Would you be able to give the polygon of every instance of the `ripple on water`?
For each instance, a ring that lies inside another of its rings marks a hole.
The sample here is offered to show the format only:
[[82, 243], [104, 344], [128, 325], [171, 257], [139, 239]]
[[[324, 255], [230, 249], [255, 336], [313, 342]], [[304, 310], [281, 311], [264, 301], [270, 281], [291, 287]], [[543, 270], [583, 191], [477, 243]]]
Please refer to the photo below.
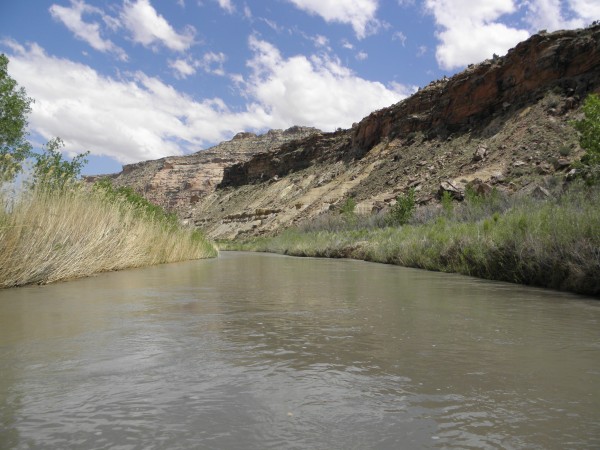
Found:
[[600, 448], [600, 393], [597, 388], [600, 371], [600, 305], [551, 292], [366, 263], [286, 258], [267, 255], [230, 255], [208, 264], [199, 262], [103, 275], [90, 279], [26, 290], [18, 303], [0, 296], [0, 448], [162, 449], [215, 448], [358, 448], [488, 448], [493, 449]]

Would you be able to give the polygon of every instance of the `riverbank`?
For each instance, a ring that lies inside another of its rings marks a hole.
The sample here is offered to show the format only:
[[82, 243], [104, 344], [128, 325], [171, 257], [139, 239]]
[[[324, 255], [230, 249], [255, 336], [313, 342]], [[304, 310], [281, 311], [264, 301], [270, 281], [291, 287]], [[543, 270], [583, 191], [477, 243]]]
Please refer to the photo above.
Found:
[[600, 296], [600, 188], [576, 185], [557, 196], [537, 200], [531, 197], [509, 198], [493, 195], [486, 198], [472, 196], [459, 205], [447, 204], [417, 211], [409, 223], [402, 226], [384, 226], [385, 222], [382, 218], [353, 216], [335, 220], [323, 219], [320, 224], [305, 224], [301, 227], [287, 230], [274, 237], [263, 237], [221, 243], [222, 249], [270, 252], [302, 256], [358, 259], [437, 271], [457, 273], [487, 279], [524, 284], [596, 296]]
[[41, 189], [25, 192], [11, 201], [4, 200], [0, 209], [0, 288], [14, 287], [30, 284], [42, 284], [88, 276], [96, 273], [194, 259], [213, 257], [217, 255], [217, 249], [199, 232], [173, 224], [156, 215], [151, 216], [124, 198], [108, 198], [103, 192], [80, 188], [56, 190]]

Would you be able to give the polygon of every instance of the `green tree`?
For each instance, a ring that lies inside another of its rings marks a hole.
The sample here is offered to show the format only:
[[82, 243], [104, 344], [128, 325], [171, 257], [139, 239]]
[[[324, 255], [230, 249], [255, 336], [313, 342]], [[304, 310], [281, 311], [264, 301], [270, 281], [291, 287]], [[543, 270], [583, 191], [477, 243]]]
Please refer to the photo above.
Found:
[[600, 178], [600, 96], [596, 94], [590, 94], [586, 99], [583, 106], [584, 118], [574, 123], [575, 128], [580, 132], [580, 144], [582, 148], [586, 150], [586, 154], [582, 157], [581, 161], [584, 165], [584, 170], [593, 178]]
[[350, 196], [346, 200], [341, 206], [340, 213], [346, 226], [353, 227], [356, 225], [358, 219], [355, 210], [357, 204], [355, 199]]
[[391, 207], [386, 217], [386, 223], [390, 226], [406, 225], [411, 218], [416, 207], [415, 192], [412, 187], [406, 194], [401, 194], [396, 199], [396, 204]]
[[43, 149], [42, 153], [32, 155], [35, 161], [33, 168], [33, 185], [50, 189], [63, 189], [74, 185], [79, 177], [82, 168], [87, 162], [86, 158], [89, 152], [79, 154], [70, 161], [64, 160], [60, 149], [65, 145], [61, 138], [57, 137], [50, 140]]
[[32, 99], [28, 97], [23, 87], [19, 88], [17, 82], [8, 75], [8, 59], [4, 54], [0, 54], [0, 181], [7, 181], [13, 179], [22, 168], [22, 163], [30, 154], [31, 146], [26, 140], [27, 116], [31, 111]]

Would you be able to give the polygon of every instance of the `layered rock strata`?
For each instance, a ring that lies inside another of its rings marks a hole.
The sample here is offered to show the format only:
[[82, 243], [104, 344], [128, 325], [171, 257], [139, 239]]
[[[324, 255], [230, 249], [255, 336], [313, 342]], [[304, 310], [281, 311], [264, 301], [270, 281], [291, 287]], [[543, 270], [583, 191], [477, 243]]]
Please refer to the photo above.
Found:
[[[285, 130], [272, 130], [262, 135], [246, 132], [239, 132], [233, 139], [190, 155], [168, 157], [157, 160], [141, 162], [124, 166], [122, 172], [109, 176], [116, 185], [128, 185], [151, 201], [171, 211], [176, 211], [184, 214], [201, 199], [215, 190], [218, 184], [222, 181], [224, 170], [232, 165], [244, 162], [258, 154], [271, 154], [285, 144], [320, 134], [316, 128], [295, 126]], [[89, 177], [88, 181], [93, 181], [95, 177]]]
[[[494, 57], [451, 77], [433, 82], [402, 102], [372, 113], [350, 129], [329, 133], [321, 133], [311, 129], [295, 128], [298, 133], [276, 132], [281, 138], [268, 145], [258, 144], [265, 136], [240, 135], [237, 139], [194, 155], [147, 162], [125, 167], [115, 178], [118, 183], [131, 185], [151, 200], [178, 212], [181, 218], [207, 230], [211, 237], [231, 237], [275, 232], [335, 208], [350, 195], [358, 201], [358, 212], [370, 212], [387, 208], [399, 193], [415, 188], [419, 203], [434, 202], [441, 189], [450, 190], [458, 200], [465, 185], [472, 182], [483, 192], [492, 186], [507, 191], [525, 191], [547, 179], [562, 180], [582, 152], [570, 121], [579, 117], [578, 109], [588, 93], [600, 91], [600, 26], [595, 25], [587, 29], [537, 34], [509, 51], [505, 57]], [[253, 151], [235, 150], [235, 145], [247, 140], [258, 143]]]

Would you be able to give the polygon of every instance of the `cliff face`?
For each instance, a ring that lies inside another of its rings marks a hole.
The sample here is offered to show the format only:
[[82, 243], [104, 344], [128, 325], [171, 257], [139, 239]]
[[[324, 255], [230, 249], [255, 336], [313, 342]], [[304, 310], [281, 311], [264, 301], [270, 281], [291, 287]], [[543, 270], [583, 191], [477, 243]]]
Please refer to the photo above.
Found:
[[[131, 185], [154, 201], [178, 212], [182, 218], [204, 228], [214, 237], [231, 237], [241, 234], [270, 233], [331, 209], [351, 194], [359, 203], [359, 211], [364, 212], [386, 208], [400, 192], [415, 187], [420, 203], [433, 202], [441, 184], [459, 191], [464, 184], [474, 180], [499, 189], [517, 191], [540, 181], [542, 177], [561, 175], [581, 153], [575, 132], [568, 122], [576, 117], [579, 106], [587, 94], [600, 89], [600, 25], [588, 29], [535, 35], [500, 57], [472, 66], [451, 78], [435, 81], [400, 103], [373, 113], [348, 130], [327, 133], [301, 128], [259, 136], [246, 135], [194, 155], [147, 162], [125, 167], [115, 178], [118, 183]], [[269, 142], [269, 135], [278, 136]]]
[[434, 82], [407, 100], [386, 110], [375, 112], [361, 122], [352, 137], [352, 145], [360, 152], [365, 152], [386, 137], [393, 135], [406, 135], [412, 132], [421, 132], [442, 136], [484, 125], [495, 115], [533, 103], [540, 98], [550, 89], [556, 88], [570, 96], [584, 96], [597, 83], [600, 54], [600, 31], [597, 26], [594, 30], [578, 31], [562, 31], [550, 34], [538, 34], [519, 44], [504, 57], [495, 57], [450, 78]]
[[[151, 201], [173, 211], [184, 213], [202, 198], [214, 191], [222, 180], [224, 169], [237, 163], [246, 161], [258, 154], [268, 154], [278, 149], [284, 144], [320, 133], [317, 129], [306, 127], [293, 127], [286, 130], [272, 130], [265, 134], [258, 136], [253, 133], [245, 132], [238, 133], [233, 139], [208, 149], [186, 156], [170, 157], [123, 166], [123, 172], [110, 176], [115, 184], [131, 186]], [[94, 177], [90, 177], [92, 182]]]
[[[373, 113], [361, 121], [358, 125], [339, 136], [325, 134], [303, 142], [301, 146], [284, 146], [275, 156], [260, 155], [243, 164], [239, 164], [226, 170], [222, 185], [241, 185], [256, 179], [259, 174], [265, 176], [282, 175], [294, 167], [302, 169], [314, 162], [334, 159], [362, 157], [372, 148], [386, 139], [402, 138], [406, 139], [420, 132], [431, 138], [444, 138], [455, 133], [474, 132], [481, 130], [495, 118], [508, 115], [543, 98], [552, 88], [576, 102], [598, 85], [600, 61], [600, 26], [592, 30], [581, 31], [563, 31], [550, 34], [535, 35], [511, 49], [505, 57], [498, 57], [469, 68], [453, 77], [433, 82], [409, 98], [397, 104]], [[338, 154], [334, 156], [330, 150], [335, 150]]]

